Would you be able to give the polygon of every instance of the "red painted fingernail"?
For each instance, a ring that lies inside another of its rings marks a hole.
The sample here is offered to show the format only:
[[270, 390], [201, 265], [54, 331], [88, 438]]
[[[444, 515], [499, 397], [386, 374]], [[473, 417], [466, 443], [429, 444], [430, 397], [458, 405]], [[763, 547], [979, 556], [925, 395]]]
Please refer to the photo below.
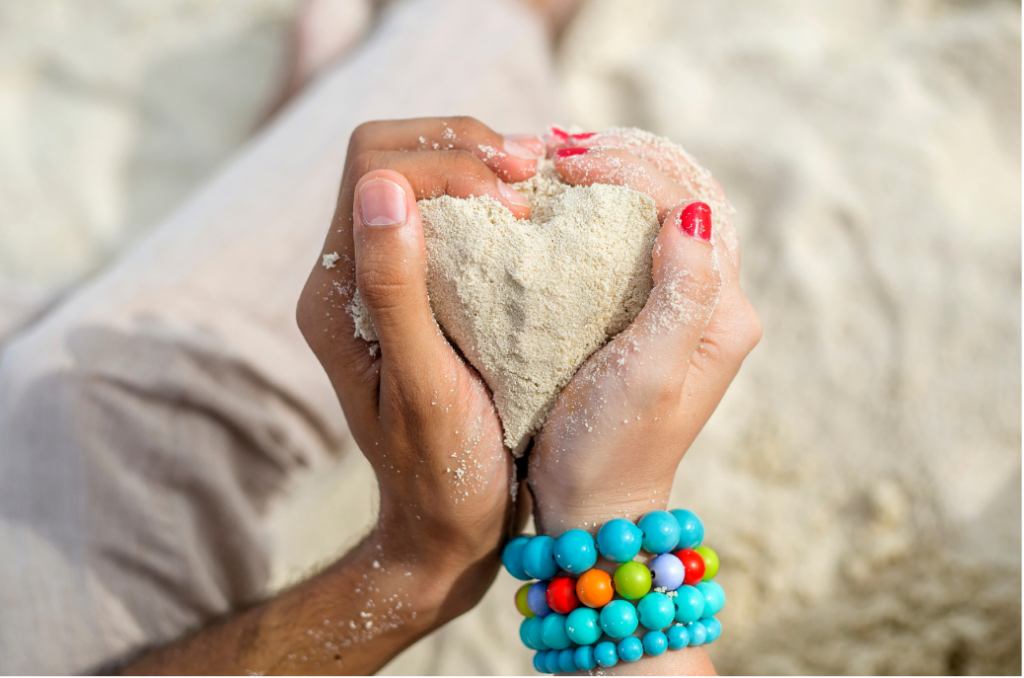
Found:
[[589, 149], [582, 147], [567, 147], [558, 149], [555, 153], [556, 157], [563, 158], [577, 156], [587, 153]]
[[550, 130], [552, 135], [562, 141], [568, 141], [570, 135], [565, 131], [561, 129], [556, 126], [551, 126]]
[[712, 217], [711, 208], [704, 202], [693, 202], [681, 211], [679, 218], [679, 227], [686, 235], [710, 242], [712, 230]]
[[597, 134], [594, 132], [586, 132], [588, 133], [571, 134], [570, 137], [573, 140], [579, 141], [588, 139], [595, 136]]

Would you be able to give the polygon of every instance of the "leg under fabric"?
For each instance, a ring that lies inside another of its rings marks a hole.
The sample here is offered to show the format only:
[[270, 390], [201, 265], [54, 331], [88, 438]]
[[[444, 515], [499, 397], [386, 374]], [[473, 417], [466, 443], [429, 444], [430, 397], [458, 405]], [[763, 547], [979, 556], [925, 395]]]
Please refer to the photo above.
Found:
[[298, 470], [316, 466], [352, 446], [341, 411], [325, 376], [294, 325], [294, 306], [330, 221], [350, 132], [364, 120], [470, 113], [507, 132], [537, 131], [555, 116], [552, 80], [543, 28], [515, 0], [420, 0], [396, 5], [373, 36], [351, 59], [320, 79], [182, 209], [125, 258], [5, 349], [0, 369], [0, 673], [80, 673], [143, 645], [165, 642], [265, 593], [268, 571], [266, 505]]

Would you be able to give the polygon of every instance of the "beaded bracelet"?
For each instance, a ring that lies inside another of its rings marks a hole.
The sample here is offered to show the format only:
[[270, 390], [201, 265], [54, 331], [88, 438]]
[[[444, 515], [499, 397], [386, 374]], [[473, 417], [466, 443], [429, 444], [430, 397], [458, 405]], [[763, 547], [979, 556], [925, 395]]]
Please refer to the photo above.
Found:
[[[600, 528], [596, 539], [584, 530], [568, 530], [556, 540], [546, 536], [514, 538], [503, 550], [502, 561], [509, 573], [520, 580], [541, 579], [518, 589], [515, 599], [517, 608], [526, 618], [520, 626], [520, 638], [527, 647], [538, 651], [533, 662], [539, 672], [575, 671], [615, 665], [621, 659], [632, 663], [646, 654], [657, 656], [668, 650], [711, 643], [720, 636], [722, 627], [714, 616], [725, 604], [724, 590], [711, 579], [718, 573], [719, 561], [715, 551], [703, 545], [704, 525], [695, 514], [682, 508], [671, 511], [654, 511], [643, 516], [636, 525], [624, 519], [613, 519]], [[594, 567], [599, 554], [619, 565], [613, 576]], [[632, 560], [642, 548], [656, 556], [648, 566]], [[633, 635], [639, 624], [648, 630], [641, 639]], [[577, 580], [558, 571], [579, 575]], [[613, 640], [598, 642], [605, 634]], [[622, 599], [612, 600], [616, 592]]]

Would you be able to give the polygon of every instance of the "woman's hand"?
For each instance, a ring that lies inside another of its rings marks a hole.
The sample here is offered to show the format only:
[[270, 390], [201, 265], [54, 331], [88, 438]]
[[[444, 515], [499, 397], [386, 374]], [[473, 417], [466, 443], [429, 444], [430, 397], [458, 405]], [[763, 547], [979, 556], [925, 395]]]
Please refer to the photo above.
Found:
[[[512, 457], [502, 442], [502, 428], [488, 391], [478, 374], [457, 355], [436, 325], [427, 298], [425, 245], [416, 200], [447, 194], [456, 197], [490, 195], [522, 218], [530, 214], [528, 202], [504, 183], [532, 177], [545, 147], [537, 137], [505, 138], [471, 118], [440, 118], [367, 123], [353, 133], [336, 213], [322, 252], [326, 263], [315, 265], [299, 302], [297, 316], [300, 329], [332, 381], [354, 436], [378, 477], [381, 498], [379, 521], [372, 538], [380, 552], [379, 563], [416, 574], [409, 586], [443, 607], [436, 620], [440, 624], [473, 606], [488, 588], [499, 565], [498, 553], [506, 534], [513, 507], [510, 491], [515, 479]], [[380, 346], [355, 338], [353, 322], [347, 310], [357, 289], [372, 319]]]
[[[646, 134], [619, 129], [598, 135], [549, 139], [556, 167], [568, 182], [579, 185], [598, 183], [625, 185], [652, 196], [663, 224], [653, 254], [654, 287], [637, 320], [585, 363], [561, 394], [531, 451], [528, 480], [534, 501], [534, 514], [538, 533], [557, 537], [567, 529], [578, 528], [593, 532], [614, 516], [636, 520], [649, 511], [666, 508], [677, 465], [723, 396], [744, 359], [760, 338], [761, 324], [740, 287], [738, 277], [739, 249], [727, 204], [718, 184], [678, 149]], [[677, 675], [714, 675], [714, 668], [703, 648], [690, 648], [616, 667], [605, 672]], [[720, 211], [721, 229], [712, 234], [710, 205], [693, 201], [699, 193]], [[612, 572], [615, 565], [600, 557], [596, 567]]]
[[744, 359], [760, 338], [761, 324], [739, 285], [739, 251], [730, 213], [721, 214], [722, 228], [708, 241], [699, 236], [704, 226], [703, 207], [692, 204], [699, 187], [710, 190], [719, 209], [725, 202], [719, 186], [684, 154], [656, 139], [620, 130], [597, 135], [549, 140], [557, 169], [569, 183], [584, 185], [603, 183], [625, 185], [652, 196], [664, 223], [655, 247], [653, 266], [655, 285], [645, 307], [632, 325], [587, 361], [561, 395], [531, 451], [529, 477], [538, 532], [555, 536], [570, 528], [594, 529], [614, 516], [636, 519], [650, 510], [666, 508], [676, 468], [685, 453], [718, 404]]

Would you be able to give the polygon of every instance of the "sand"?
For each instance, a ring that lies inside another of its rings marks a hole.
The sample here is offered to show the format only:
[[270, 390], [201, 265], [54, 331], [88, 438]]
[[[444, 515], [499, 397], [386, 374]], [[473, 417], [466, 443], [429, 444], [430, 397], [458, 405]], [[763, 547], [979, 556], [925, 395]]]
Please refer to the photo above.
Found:
[[[490, 388], [504, 427], [506, 445], [520, 455], [534, 432], [541, 428], [560, 392], [587, 358], [630, 324], [643, 307], [652, 288], [652, 250], [660, 227], [653, 199], [626, 187], [609, 185], [571, 186], [564, 182], [550, 161], [543, 161], [537, 176], [513, 186], [531, 201], [531, 219], [518, 220], [498, 202], [488, 197], [462, 199], [445, 196], [418, 202], [426, 240], [428, 266], [427, 285], [434, 316], [447, 337], [479, 372]], [[362, 301], [357, 296], [350, 310], [356, 325], [356, 335], [370, 342], [378, 339]], [[692, 187], [698, 197], [718, 205], [717, 215], [729, 208], [715, 196], [708, 175], [697, 167]], [[673, 146], [639, 130], [609, 130], [626, 138]]]

